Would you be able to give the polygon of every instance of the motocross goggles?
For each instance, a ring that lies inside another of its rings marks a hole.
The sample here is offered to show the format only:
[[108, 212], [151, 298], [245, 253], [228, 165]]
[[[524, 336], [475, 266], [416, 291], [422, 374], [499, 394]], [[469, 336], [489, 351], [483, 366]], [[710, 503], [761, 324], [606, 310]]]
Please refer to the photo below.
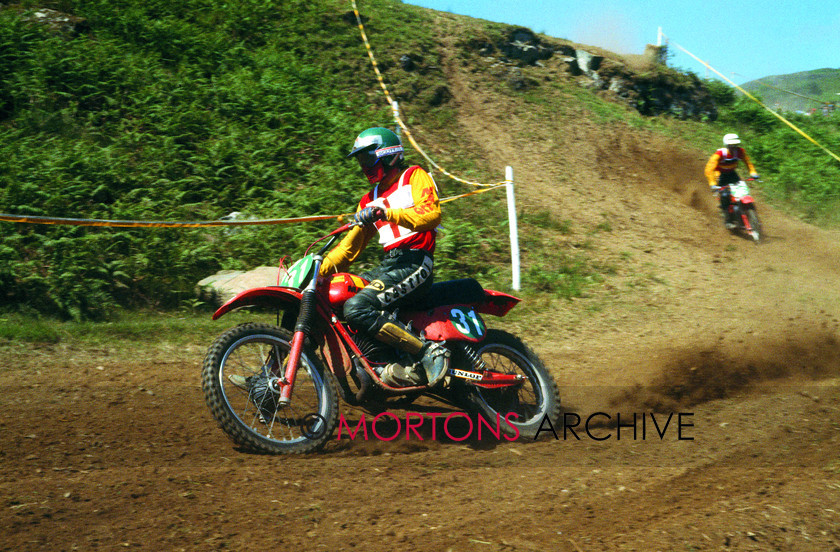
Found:
[[379, 162], [381, 158], [379, 157], [374, 149], [370, 149], [366, 150], [363, 150], [357, 153], [355, 156], [360, 165], [362, 169], [369, 169], [374, 167]]

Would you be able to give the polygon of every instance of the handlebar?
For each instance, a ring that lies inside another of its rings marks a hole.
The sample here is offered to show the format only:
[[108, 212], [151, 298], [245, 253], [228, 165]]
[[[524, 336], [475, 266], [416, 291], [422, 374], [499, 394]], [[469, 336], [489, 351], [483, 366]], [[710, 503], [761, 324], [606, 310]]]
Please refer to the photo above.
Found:
[[[723, 185], [714, 185], [710, 186], [710, 190], [714, 193], [718, 192], [724, 188], [728, 188], [731, 184], [725, 184]], [[761, 182], [763, 181], [757, 178], [748, 177], [742, 180], [741, 182]]]

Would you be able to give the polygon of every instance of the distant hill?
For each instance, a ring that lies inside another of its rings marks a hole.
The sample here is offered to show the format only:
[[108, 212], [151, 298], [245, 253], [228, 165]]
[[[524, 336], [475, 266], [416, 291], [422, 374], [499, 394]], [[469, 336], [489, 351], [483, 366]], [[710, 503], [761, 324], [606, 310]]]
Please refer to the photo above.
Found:
[[769, 107], [780, 108], [784, 111], [806, 111], [821, 107], [821, 102], [830, 103], [840, 103], [840, 69], [825, 68], [816, 70], [783, 75], [769, 76], [746, 83], [741, 87], [749, 92], [759, 94]]

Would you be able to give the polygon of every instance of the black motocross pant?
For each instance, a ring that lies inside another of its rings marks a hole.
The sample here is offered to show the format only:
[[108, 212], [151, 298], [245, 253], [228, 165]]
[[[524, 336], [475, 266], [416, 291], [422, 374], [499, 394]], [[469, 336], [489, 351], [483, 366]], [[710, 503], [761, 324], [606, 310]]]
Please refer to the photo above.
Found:
[[433, 258], [428, 252], [421, 250], [404, 250], [397, 249], [387, 252], [380, 266], [359, 276], [371, 282], [358, 293], [347, 301], [344, 306], [344, 318], [353, 328], [375, 335], [388, 320], [388, 314], [395, 309], [417, 301], [427, 294], [433, 282]]

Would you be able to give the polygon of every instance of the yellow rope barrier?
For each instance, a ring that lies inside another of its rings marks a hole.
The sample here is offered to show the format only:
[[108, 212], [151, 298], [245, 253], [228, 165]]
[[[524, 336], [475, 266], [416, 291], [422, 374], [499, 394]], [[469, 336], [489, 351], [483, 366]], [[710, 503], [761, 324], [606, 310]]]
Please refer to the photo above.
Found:
[[479, 189], [473, 191], [458, 195], [442, 199], [440, 201], [441, 204], [453, 201], [459, 199], [491, 191], [500, 188], [504, 187], [508, 184], [503, 182], [499, 184], [494, 185], [490, 185], [490, 187], [483, 187]]
[[303, 222], [309, 222], [334, 219], [339, 221], [351, 215], [346, 214], [340, 215], [327, 215], [300, 217], [295, 218], [231, 221], [180, 222], [88, 219], [86, 219], [4, 214], [0, 214], [0, 221], [6, 222], [55, 225], [110, 227], [137, 228], [191, 228], [252, 225], [270, 225]]
[[447, 171], [428, 156], [415, 140], [410, 131], [397, 112], [394, 106], [394, 101], [391, 96], [380, 70], [369, 41], [357, 5], [356, 0], [351, 0], [352, 7], [356, 18], [359, 30], [377, 79], [392, 110], [394, 118], [413, 147], [426, 161], [438, 171], [454, 180], [468, 185], [480, 187], [495, 187], [508, 183], [506, 181], [490, 184], [480, 183], [463, 179]]
[[753, 101], [758, 104], [799, 134], [834, 158], [835, 160], [840, 161], [840, 156], [831, 151], [801, 130], [788, 120], [765, 105], [751, 94], [739, 86], [715, 69], [711, 67], [709, 63], [702, 60], [678, 44], [669, 39], [669, 42], [688, 55], [705, 66], [745, 95]]
[[[279, 219], [268, 219], [233, 221], [198, 221], [194, 222], [182, 221], [150, 221], [87, 219], [23, 215], [0, 213], [0, 222], [23, 223], [49, 225], [83, 226], [90, 227], [150, 228], [199, 228], [256, 225], [272, 225], [329, 220], [335, 220], [340, 221], [353, 215], [351, 214], [329, 215], [320, 215]], [[501, 183], [462, 194], [441, 199], [440, 203], [446, 203], [467, 197], [491, 191], [505, 186], [507, 183]]]

